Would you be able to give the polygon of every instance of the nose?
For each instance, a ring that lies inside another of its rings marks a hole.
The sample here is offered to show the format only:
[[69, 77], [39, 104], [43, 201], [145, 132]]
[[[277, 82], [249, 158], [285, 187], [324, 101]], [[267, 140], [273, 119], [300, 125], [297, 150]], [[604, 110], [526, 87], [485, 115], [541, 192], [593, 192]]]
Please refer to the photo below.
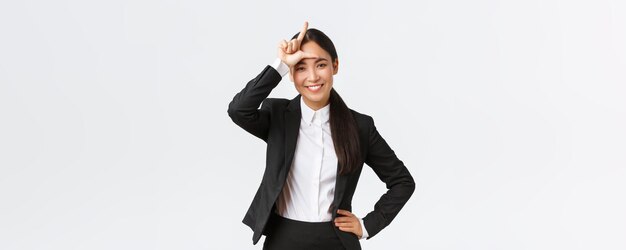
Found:
[[320, 77], [319, 76], [316, 72], [316, 70], [310, 70], [309, 73], [308, 80], [311, 82], [316, 82], [318, 81]]

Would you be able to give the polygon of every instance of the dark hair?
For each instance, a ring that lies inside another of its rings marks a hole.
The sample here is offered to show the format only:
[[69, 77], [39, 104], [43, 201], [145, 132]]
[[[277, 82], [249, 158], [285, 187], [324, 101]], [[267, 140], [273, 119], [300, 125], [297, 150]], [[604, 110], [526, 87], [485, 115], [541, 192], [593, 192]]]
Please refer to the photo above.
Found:
[[[330, 92], [329, 103], [330, 101], [330, 115], [329, 120], [333, 142], [340, 167], [340, 174], [347, 174], [356, 170], [361, 163], [361, 157], [358, 131], [356, 122], [350, 110], [343, 100], [333, 87]], [[335, 63], [338, 57], [335, 47], [330, 38], [321, 31], [313, 28], [309, 28], [306, 33], [301, 44], [302, 45], [308, 42], [314, 42], [330, 54], [332, 63]], [[299, 32], [292, 37], [294, 40], [299, 34]]]

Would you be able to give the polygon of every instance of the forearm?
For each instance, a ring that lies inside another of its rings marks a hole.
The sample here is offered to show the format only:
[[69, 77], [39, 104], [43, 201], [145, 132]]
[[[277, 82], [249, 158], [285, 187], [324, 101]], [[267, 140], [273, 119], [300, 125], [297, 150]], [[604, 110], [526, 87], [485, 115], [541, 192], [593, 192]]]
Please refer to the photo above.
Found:
[[264, 68], [262, 72], [253, 79], [249, 81], [243, 89], [236, 94], [228, 106], [228, 113], [232, 118], [241, 119], [252, 119], [260, 105], [278, 84], [282, 78], [276, 70], [268, 65]]
[[369, 239], [375, 235], [390, 224], [410, 198], [415, 188], [415, 184], [411, 181], [400, 183], [390, 189], [384, 194], [381, 197], [376, 203], [374, 207], [374, 210], [367, 214], [363, 219], [364, 226], [369, 234], [367, 238]]
[[[234, 96], [228, 106], [228, 115], [231, 117], [232, 121], [245, 130], [259, 138], [266, 140], [269, 127], [270, 114], [271, 104], [268, 103], [267, 98], [273, 89], [278, 85], [282, 78], [276, 69], [268, 65], [264, 68], [262, 72], [253, 79], [249, 81], [243, 89]], [[262, 103], [263, 105], [259, 110], [259, 107]]]
[[381, 181], [385, 183], [388, 190], [380, 198], [375, 204], [373, 211], [366, 215], [363, 219], [366, 228], [369, 234], [369, 238], [371, 238], [388, 225], [389, 225], [409, 199], [413, 193], [415, 188], [415, 183], [413, 178], [404, 164], [396, 155], [395, 153], [379, 133], [375, 126], [373, 119], [370, 119], [370, 137], [368, 154], [365, 163], [372, 168]]

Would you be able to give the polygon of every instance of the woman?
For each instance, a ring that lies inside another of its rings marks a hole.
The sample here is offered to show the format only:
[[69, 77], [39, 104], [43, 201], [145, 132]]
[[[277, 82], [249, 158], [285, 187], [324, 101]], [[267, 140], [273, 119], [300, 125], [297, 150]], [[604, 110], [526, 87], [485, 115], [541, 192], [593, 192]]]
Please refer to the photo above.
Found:
[[[339, 62], [333, 42], [323, 33], [316, 29], [309, 29], [306, 21], [302, 31], [293, 36], [291, 41], [281, 41], [278, 47], [278, 58], [235, 95], [228, 108], [228, 113], [234, 123], [267, 143], [266, 165], [262, 181], [243, 220], [253, 231], [253, 244], [257, 243], [262, 235], [267, 235], [262, 249], [361, 249], [359, 239], [368, 239], [374, 236], [392, 221], [413, 193], [416, 184], [408, 170], [378, 132], [371, 117], [348, 108], [333, 87], [333, 77], [338, 71]], [[388, 190], [374, 205], [374, 210], [362, 218], [351, 213], [351, 201], [364, 163], [371, 167], [380, 179], [385, 182]], [[287, 72], [299, 93], [294, 99], [266, 98]]]

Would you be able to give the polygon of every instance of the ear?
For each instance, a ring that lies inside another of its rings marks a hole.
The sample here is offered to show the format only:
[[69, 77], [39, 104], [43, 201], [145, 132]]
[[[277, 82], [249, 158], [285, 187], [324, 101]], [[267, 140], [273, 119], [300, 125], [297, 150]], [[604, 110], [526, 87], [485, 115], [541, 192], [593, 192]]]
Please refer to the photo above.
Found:
[[333, 63], [333, 75], [336, 75], [338, 72], [339, 63], [339, 59], [337, 57]]
[[290, 66], [289, 75], [291, 82], [294, 82], [293, 73], [293, 69], [294, 71], [293, 67], [291, 67]]

